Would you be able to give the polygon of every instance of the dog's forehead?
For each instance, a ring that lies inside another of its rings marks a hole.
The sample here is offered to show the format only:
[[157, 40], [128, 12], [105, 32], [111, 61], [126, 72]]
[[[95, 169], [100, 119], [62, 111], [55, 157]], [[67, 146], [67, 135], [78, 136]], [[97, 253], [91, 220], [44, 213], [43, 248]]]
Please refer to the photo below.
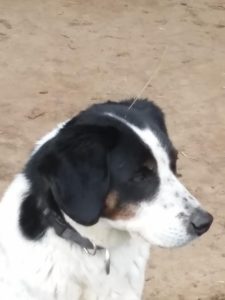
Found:
[[165, 144], [163, 144], [162, 140], [158, 137], [152, 129], [152, 128], [146, 125], [142, 127], [135, 124], [126, 118], [117, 115], [110, 112], [107, 112], [104, 114], [112, 118], [116, 119], [127, 126], [127, 127], [131, 129], [149, 149], [154, 156], [158, 163], [159, 164], [169, 165], [169, 157], [167, 152], [165, 148]]

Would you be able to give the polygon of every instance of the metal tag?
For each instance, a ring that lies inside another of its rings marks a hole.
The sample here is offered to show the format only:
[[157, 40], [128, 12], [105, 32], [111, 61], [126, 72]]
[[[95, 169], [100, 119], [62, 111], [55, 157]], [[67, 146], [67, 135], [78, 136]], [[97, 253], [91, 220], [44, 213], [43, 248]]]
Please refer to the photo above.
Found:
[[110, 253], [108, 249], [105, 249], [105, 266], [106, 274], [109, 275], [110, 273], [110, 263], [111, 265], [110, 257]]

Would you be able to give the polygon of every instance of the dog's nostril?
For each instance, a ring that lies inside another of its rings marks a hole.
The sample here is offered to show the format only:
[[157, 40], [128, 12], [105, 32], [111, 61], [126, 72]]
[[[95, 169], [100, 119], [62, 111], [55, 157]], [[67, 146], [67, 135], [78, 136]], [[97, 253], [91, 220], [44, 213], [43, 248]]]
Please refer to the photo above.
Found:
[[195, 210], [191, 216], [190, 221], [190, 230], [199, 236], [205, 233], [210, 227], [213, 221], [213, 216], [207, 212], [202, 210], [198, 208], [198, 209]]

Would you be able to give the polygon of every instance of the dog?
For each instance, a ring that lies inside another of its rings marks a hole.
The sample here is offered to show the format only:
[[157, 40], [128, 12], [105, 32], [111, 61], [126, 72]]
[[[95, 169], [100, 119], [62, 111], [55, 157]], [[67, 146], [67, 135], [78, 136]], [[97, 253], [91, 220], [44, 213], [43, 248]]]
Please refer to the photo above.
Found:
[[213, 222], [213, 216], [204, 210], [194, 196], [189, 193], [176, 176], [177, 152], [168, 135], [163, 112], [157, 105], [146, 99], [131, 99], [118, 102], [108, 102], [94, 105], [62, 124], [42, 138], [37, 144], [21, 173], [17, 175], [5, 193], [0, 204], [0, 299], [9, 300], [129, 300], [140, 300], [142, 296], [145, 269], [148, 260], [150, 247], [154, 245], [162, 247], [176, 247], [184, 245], [205, 233]]

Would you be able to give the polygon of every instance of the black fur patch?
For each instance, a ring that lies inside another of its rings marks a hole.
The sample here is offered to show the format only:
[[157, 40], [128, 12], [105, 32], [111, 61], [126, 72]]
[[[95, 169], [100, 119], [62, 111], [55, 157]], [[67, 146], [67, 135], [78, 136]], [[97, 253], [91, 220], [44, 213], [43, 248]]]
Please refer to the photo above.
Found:
[[43, 218], [42, 212], [40, 208], [38, 208], [37, 203], [37, 199], [32, 195], [28, 195], [24, 200], [21, 207], [20, 220], [20, 225], [27, 237], [31, 239], [36, 239], [42, 236], [46, 228], [45, 221]]

